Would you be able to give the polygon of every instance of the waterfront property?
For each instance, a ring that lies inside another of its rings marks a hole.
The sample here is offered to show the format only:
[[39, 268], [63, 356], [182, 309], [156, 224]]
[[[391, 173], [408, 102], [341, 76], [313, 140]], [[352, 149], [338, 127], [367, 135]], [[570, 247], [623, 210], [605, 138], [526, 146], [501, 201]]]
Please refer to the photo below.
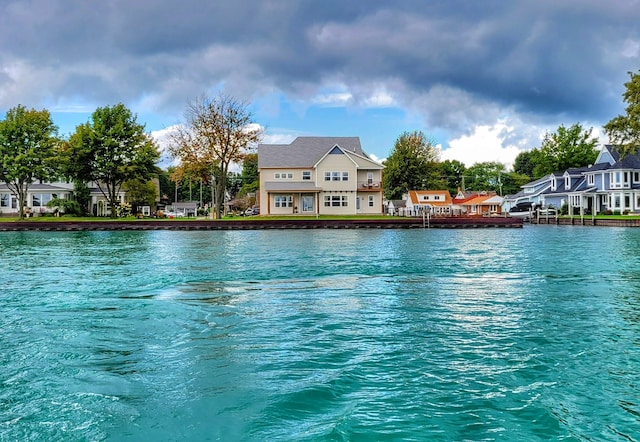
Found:
[[503, 199], [494, 192], [480, 191], [466, 192], [459, 190], [454, 199], [448, 190], [412, 190], [406, 195], [404, 208], [397, 212], [401, 215], [405, 215], [410, 216], [425, 213], [436, 216], [486, 216], [497, 215], [501, 213], [501, 207]]
[[[65, 182], [57, 182], [49, 183], [35, 182], [29, 186], [26, 198], [25, 211], [30, 215], [36, 215], [54, 212], [54, 208], [47, 207], [47, 203], [53, 199], [59, 198], [62, 199], [71, 199], [73, 192], [73, 184]], [[9, 189], [6, 183], [0, 183], [0, 216], [17, 216], [19, 212], [18, 196]]]
[[423, 212], [435, 215], [449, 216], [453, 214], [452, 199], [448, 190], [410, 190], [407, 195], [405, 208], [408, 215], [415, 215]]
[[563, 172], [552, 174], [524, 185], [523, 190], [514, 195], [507, 196], [502, 210], [507, 210], [521, 202], [530, 202], [535, 205], [559, 208], [566, 206], [569, 214], [582, 215], [608, 211], [623, 213], [633, 213], [640, 212], [640, 153], [622, 156], [615, 146], [604, 145], [593, 165], [581, 168], [572, 168]]
[[359, 137], [299, 137], [289, 144], [259, 144], [258, 149], [258, 164], [260, 180], [260, 209], [262, 215], [287, 215], [292, 214], [313, 215], [317, 214], [330, 215], [383, 214], [382, 165], [369, 158], [362, 148]]
[[[63, 181], [54, 181], [52, 182], [35, 182], [30, 185], [27, 194], [25, 204], [25, 211], [30, 216], [37, 216], [56, 212], [56, 208], [47, 206], [50, 201], [56, 199], [74, 199], [74, 186], [73, 182]], [[0, 216], [17, 216], [19, 212], [18, 196], [9, 189], [6, 183], [0, 183]], [[111, 208], [106, 199], [96, 185], [90, 185], [90, 209], [94, 216], [108, 216], [111, 212]], [[125, 203], [125, 191], [119, 192], [119, 200]]]
[[452, 201], [454, 213], [459, 213], [463, 215], [476, 216], [492, 216], [501, 214], [502, 209], [503, 198], [494, 192], [487, 191], [473, 192], [464, 192], [460, 190], [456, 196]]

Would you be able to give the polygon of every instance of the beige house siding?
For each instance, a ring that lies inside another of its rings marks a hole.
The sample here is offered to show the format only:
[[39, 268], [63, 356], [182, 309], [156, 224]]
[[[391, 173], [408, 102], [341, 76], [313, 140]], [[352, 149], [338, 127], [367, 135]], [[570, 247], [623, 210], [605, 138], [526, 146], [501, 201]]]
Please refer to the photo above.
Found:
[[[289, 145], [264, 145], [263, 151], [259, 145], [260, 198], [261, 215], [319, 214], [330, 215], [381, 214], [383, 210], [382, 184], [381, 180], [383, 167], [370, 159], [362, 152], [357, 138], [343, 138], [300, 137]], [[353, 149], [344, 149], [339, 146], [342, 141], [351, 145]], [[290, 164], [295, 167], [280, 167], [280, 164]], [[260, 157], [262, 151], [266, 156]]]

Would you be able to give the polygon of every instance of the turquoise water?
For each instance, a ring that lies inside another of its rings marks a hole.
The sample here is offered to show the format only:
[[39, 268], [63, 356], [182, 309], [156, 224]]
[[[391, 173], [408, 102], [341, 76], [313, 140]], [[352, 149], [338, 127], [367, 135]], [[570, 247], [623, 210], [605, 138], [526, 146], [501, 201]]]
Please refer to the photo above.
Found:
[[538, 226], [519, 229], [440, 230], [163, 231], [141, 232], [0, 232], [0, 441], [181, 441], [431, 441], [640, 440], [640, 229]]

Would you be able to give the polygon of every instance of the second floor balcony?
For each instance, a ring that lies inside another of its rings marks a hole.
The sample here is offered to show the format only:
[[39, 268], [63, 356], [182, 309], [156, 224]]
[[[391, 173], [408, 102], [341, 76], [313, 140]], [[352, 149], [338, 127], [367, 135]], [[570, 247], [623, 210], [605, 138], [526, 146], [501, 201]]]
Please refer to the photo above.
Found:
[[379, 181], [371, 180], [367, 180], [365, 181], [358, 181], [358, 190], [365, 190], [378, 191], [382, 189], [382, 183]]

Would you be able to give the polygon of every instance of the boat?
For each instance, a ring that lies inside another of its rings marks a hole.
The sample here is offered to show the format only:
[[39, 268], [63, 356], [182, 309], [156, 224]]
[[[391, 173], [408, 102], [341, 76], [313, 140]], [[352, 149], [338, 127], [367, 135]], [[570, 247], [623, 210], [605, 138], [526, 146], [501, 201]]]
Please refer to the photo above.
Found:
[[527, 219], [533, 217], [533, 208], [531, 202], [522, 202], [517, 204], [509, 210], [508, 215], [509, 217]]

